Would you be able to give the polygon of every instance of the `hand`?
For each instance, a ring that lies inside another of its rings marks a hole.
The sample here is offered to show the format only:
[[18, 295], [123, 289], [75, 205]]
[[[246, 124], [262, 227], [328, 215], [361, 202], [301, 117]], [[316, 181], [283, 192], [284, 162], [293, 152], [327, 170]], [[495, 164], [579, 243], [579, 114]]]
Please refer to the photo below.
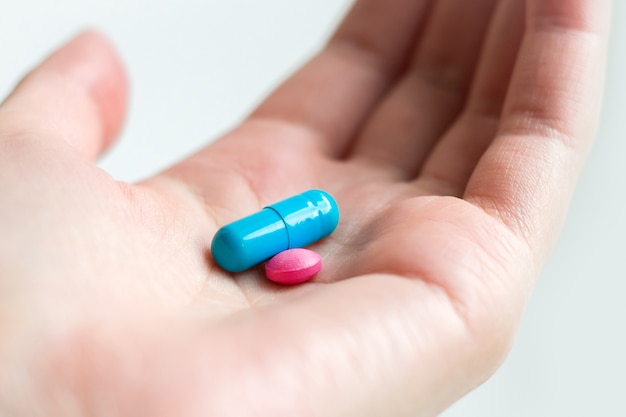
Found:
[[[500, 0], [457, 1], [359, 0], [325, 48], [281, 87], [239, 127], [195, 155], [149, 180], [133, 185], [117, 182], [92, 163], [112, 142], [124, 118], [126, 85], [120, 62], [98, 34], [86, 33], [72, 40], [27, 76], [0, 108], [0, 332], [0, 411], [15, 416], [375, 416], [434, 415], [487, 378], [506, 355], [532, 284], [556, 236], [593, 133], [601, 90], [609, 4], [606, 0]], [[343, 216], [336, 233], [313, 247], [324, 256], [324, 268], [314, 281], [297, 287], [281, 287], [263, 279], [261, 267], [235, 276], [222, 271], [211, 261], [210, 241], [218, 227], [308, 188], [321, 188], [336, 196]]]

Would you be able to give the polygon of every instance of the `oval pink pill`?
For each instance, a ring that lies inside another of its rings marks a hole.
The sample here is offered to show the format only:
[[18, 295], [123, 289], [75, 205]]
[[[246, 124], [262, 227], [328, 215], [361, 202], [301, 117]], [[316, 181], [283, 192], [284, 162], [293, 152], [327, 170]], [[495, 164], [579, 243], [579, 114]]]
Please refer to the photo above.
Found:
[[301, 248], [295, 248], [286, 250], [277, 254], [266, 263], [265, 268], [267, 278], [275, 282], [282, 284], [298, 284], [306, 281], [310, 279], [322, 269], [322, 260], [320, 255], [313, 251]]

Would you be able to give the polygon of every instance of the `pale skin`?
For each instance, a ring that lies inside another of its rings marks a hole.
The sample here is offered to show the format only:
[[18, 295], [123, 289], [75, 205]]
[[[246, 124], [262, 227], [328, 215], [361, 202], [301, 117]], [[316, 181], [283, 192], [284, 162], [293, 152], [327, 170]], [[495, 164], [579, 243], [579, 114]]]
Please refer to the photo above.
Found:
[[[601, 95], [610, 2], [603, 0], [439, 0], [359, 0], [322, 51], [281, 86], [239, 126], [192, 157], [137, 185], [119, 182], [95, 166], [94, 160], [111, 145], [123, 122], [127, 87], [123, 69], [111, 46], [100, 35], [89, 32], [76, 37], [27, 75], [0, 108], [0, 414], [19, 416], [433, 416], [488, 378], [504, 359], [535, 280], [559, 230], [594, 133]], [[323, 256], [324, 268], [312, 282], [294, 287], [279, 286], [264, 279], [261, 267], [232, 276], [213, 264], [209, 244], [217, 228], [269, 204], [311, 188], [325, 189], [337, 198], [343, 217], [334, 235], [312, 247]]]

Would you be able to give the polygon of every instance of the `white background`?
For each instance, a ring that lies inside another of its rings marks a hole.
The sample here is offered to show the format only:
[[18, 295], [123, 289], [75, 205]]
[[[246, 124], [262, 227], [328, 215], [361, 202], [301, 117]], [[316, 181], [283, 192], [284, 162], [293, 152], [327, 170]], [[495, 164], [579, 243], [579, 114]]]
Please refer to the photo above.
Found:
[[[3, 0], [0, 6], [0, 95], [6, 95], [23, 73], [55, 47], [83, 28], [95, 26], [110, 36], [125, 61], [132, 82], [130, 116], [120, 142], [100, 164], [117, 178], [130, 181], [138, 180], [182, 158], [233, 126], [274, 86], [320, 46], [351, 1], [345, 0], [210, 0], [179, 2], [172, 0], [27, 0], [13, 1]], [[598, 139], [576, 194], [563, 234], [539, 281], [510, 356], [493, 378], [444, 413], [444, 417], [499, 416], [626, 416], [626, 265], [626, 210], [626, 139], [625, 135], [626, 111], [626, 1], [616, 0], [607, 86]]]

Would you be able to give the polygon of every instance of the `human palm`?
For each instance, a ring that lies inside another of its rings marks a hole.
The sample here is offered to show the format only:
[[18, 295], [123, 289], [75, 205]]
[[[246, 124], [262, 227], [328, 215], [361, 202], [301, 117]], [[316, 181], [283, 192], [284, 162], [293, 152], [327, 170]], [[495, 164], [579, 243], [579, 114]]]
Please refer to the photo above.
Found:
[[[431, 7], [425, 2], [360, 0], [324, 50], [283, 85], [240, 126], [189, 159], [135, 186], [116, 181], [89, 162], [109, 145], [123, 120], [125, 87], [119, 63], [106, 43], [95, 33], [83, 34], [52, 56], [21, 83], [0, 109], [0, 181], [6, 202], [0, 208], [0, 266], [5, 310], [0, 310], [3, 337], [0, 409], [15, 415], [200, 416], [433, 415], [488, 377], [505, 355], [533, 281], [555, 235], [590, 140], [602, 71], [606, 3], [581, 0], [577, 9], [565, 1], [440, 1]], [[215, 265], [210, 255], [210, 239], [220, 226], [308, 188], [321, 188], [335, 196], [343, 215], [335, 234], [313, 246], [323, 256], [324, 268], [311, 283], [284, 288], [263, 278], [261, 266], [240, 274], [228, 274]]]

